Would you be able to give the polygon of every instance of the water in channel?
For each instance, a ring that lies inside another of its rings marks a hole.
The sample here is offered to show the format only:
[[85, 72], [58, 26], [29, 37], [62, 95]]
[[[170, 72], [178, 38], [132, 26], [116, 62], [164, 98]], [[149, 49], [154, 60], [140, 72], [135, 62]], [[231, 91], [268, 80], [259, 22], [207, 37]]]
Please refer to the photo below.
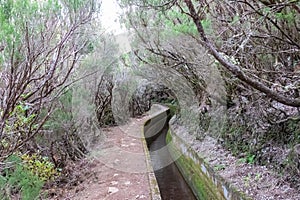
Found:
[[161, 132], [158, 137], [153, 140], [150, 144], [148, 144], [150, 152], [151, 159], [154, 170], [158, 183], [161, 194], [162, 200], [196, 200], [196, 199], [192, 191], [186, 182], [178, 169], [176, 165], [173, 161], [169, 152], [166, 145], [166, 135], [169, 127], [165, 127]]

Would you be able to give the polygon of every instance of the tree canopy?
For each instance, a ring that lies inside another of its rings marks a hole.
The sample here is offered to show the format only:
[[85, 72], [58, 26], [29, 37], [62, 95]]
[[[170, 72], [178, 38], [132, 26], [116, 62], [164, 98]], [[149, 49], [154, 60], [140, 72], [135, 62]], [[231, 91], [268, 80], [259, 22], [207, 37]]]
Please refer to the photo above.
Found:
[[[162, 33], [169, 32], [178, 32], [188, 34], [198, 42], [200, 46], [204, 46], [215, 59], [231, 74], [251, 87], [263, 93], [270, 98], [281, 103], [292, 106], [300, 107], [300, 100], [294, 91], [298, 88], [298, 78], [291, 78], [291, 74], [296, 73], [299, 60], [299, 1], [216, 1], [173, 1], [121, 1], [121, 4], [134, 12], [128, 13], [129, 17], [128, 23], [137, 30], [142, 30], [142, 27], [147, 27], [154, 35], [159, 26], [163, 30]], [[274, 89], [274, 85], [279, 86]]]

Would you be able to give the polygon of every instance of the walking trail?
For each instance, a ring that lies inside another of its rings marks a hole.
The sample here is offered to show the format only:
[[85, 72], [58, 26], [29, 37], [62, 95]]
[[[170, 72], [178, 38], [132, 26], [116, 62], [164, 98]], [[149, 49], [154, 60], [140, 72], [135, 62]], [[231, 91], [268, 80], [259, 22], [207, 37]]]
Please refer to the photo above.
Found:
[[126, 125], [108, 128], [104, 130], [105, 136], [105, 140], [96, 148], [92, 151], [91, 156], [73, 167], [85, 168], [85, 175], [77, 186], [62, 192], [51, 199], [80, 200], [86, 199], [91, 200], [134, 200], [138, 199], [149, 200], [151, 199], [151, 193], [149, 177], [149, 164], [147, 164], [144, 139], [142, 139], [142, 131], [143, 125], [147, 117], [136, 119], [131, 119], [131, 122]]

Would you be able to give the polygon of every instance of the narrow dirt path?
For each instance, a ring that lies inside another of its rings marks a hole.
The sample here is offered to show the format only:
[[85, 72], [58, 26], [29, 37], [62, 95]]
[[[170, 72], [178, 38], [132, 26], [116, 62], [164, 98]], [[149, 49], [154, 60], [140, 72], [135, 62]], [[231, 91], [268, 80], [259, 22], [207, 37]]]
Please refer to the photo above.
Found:
[[[138, 119], [132, 119], [131, 123], [121, 126], [109, 128], [105, 130], [106, 139], [91, 154], [90, 159], [86, 160], [86, 166], [87, 176], [83, 178], [81, 183], [70, 190], [65, 191], [58, 197], [52, 199], [60, 199], [81, 200], [85, 199], [92, 200], [133, 200], [138, 199], [149, 200], [151, 199], [150, 188], [146, 159], [144, 152], [144, 148], [142, 140], [142, 127], [146, 117]], [[84, 162], [79, 165], [84, 165]]]

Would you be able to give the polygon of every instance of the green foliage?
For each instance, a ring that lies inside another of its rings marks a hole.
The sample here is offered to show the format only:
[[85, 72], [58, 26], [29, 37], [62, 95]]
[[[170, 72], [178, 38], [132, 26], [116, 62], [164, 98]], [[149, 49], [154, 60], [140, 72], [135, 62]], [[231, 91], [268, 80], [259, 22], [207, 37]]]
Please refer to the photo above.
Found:
[[170, 109], [170, 114], [169, 112], [170, 117], [175, 115], [179, 113], [180, 109], [180, 107], [179, 103], [177, 99], [169, 98], [165, 99], [157, 99], [151, 100], [151, 104], [156, 103], [162, 104], [166, 106]]
[[225, 169], [226, 166], [222, 164], [217, 164], [219, 165], [214, 166], [214, 170], [216, 171], [220, 171]]
[[[0, 0], [0, 71], [3, 65], [4, 70], [0, 72], [1, 77], [6, 79], [0, 81], [1, 86], [0, 90], [4, 95], [0, 103], [2, 108], [0, 108], [1, 121], [0, 134], [0, 157], [3, 159], [15, 152], [19, 150], [23, 152], [27, 151], [28, 149], [38, 151], [35, 148], [37, 143], [35, 139], [37, 135], [41, 136], [43, 132], [41, 127], [51, 114], [53, 109], [52, 105], [56, 102], [56, 98], [61, 94], [59, 89], [63, 88], [66, 84], [67, 80], [75, 73], [72, 69], [78, 66], [74, 64], [79, 62], [77, 58], [77, 50], [79, 51], [81, 46], [80, 42], [84, 43], [86, 33], [83, 29], [85, 25], [89, 26], [90, 17], [93, 13], [88, 6], [84, 7], [86, 12], [81, 11], [76, 13], [77, 17], [69, 16], [65, 3], [70, 3], [76, 10], [86, 2], [92, 2], [92, 0], [75, 0], [71, 1], [63, 0]], [[15, 177], [14, 171], [24, 170], [23, 176], [30, 174], [40, 180], [45, 181], [51, 179], [56, 173], [53, 164], [46, 159], [34, 155], [22, 157], [24, 162], [21, 169], [17, 163], [15, 168], [7, 174], [1, 178], [2, 182], [10, 176]], [[60, 114], [60, 123], [67, 118], [67, 113]], [[7, 182], [8, 186], [15, 182]], [[44, 150], [45, 143], [41, 145]], [[17, 185], [21, 188], [26, 188], [22, 186]]]
[[149, 6], [158, 6], [162, 5], [167, 2], [169, 1], [163, 0], [146, 0], [148, 1], [140, 0], [120, 0], [119, 3], [121, 3], [121, 6], [127, 6], [131, 5], [129, 6], [135, 5], [146, 6], [144, 7]]
[[249, 151], [249, 147], [242, 138], [247, 129], [246, 127], [242, 125], [232, 124], [226, 124], [221, 131], [221, 135], [224, 140], [224, 143], [227, 148], [235, 155], [237, 155], [241, 153], [247, 152]]
[[288, 21], [287, 22], [289, 23], [294, 22], [296, 18], [296, 13], [294, 11], [291, 11], [287, 12], [279, 12], [275, 14], [275, 18], [278, 20]]
[[244, 177], [244, 181], [246, 186], [248, 187], [250, 184], [250, 182], [252, 179], [250, 172], [248, 175]]
[[67, 6], [69, 8], [73, 10], [73, 11], [77, 11], [83, 6], [86, 1], [87, 3], [87, 0], [64, 0], [64, 2]]
[[19, 142], [15, 140], [17, 135], [18, 136], [20, 140], [24, 135], [25, 138], [25, 136], [29, 126], [32, 132], [34, 130], [39, 126], [35, 122], [36, 116], [37, 118], [36, 114], [29, 114], [30, 106], [25, 103], [21, 101], [15, 106], [14, 110], [9, 113], [9, 118], [5, 122], [4, 132], [3, 136], [0, 141], [0, 148], [4, 149], [8, 149], [11, 145], [12, 141]]
[[211, 20], [207, 18], [207, 19], [202, 20], [201, 23], [206, 34], [210, 34], [213, 33], [212, 27]]
[[177, 100], [172, 100], [169, 102], [159, 102], [169, 107], [170, 111], [170, 115], [173, 116], [176, 114], [178, 114], [180, 110], [180, 108], [179, 104]]
[[254, 164], [256, 155], [252, 154], [248, 154], [247, 156], [239, 159], [238, 162], [239, 163], [245, 163]]
[[180, 33], [187, 34], [197, 35], [197, 29], [194, 23], [191, 19], [191, 18], [186, 15], [182, 13], [178, 10], [172, 9], [173, 10], [168, 10], [165, 14], [165, 21], [166, 31], [170, 34], [176, 35]]
[[256, 156], [251, 154], [246, 157], [248, 163], [250, 164], [254, 164], [255, 160], [255, 158]]
[[26, 112], [31, 108], [23, 102], [20, 102], [14, 109], [10, 114], [10, 117], [15, 117], [16, 119], [16, 120], [13, 125], [14, 125], [15, 128], [20, 127], [26, 126], [30, 124], [35, 119], [36, 115], [34, 114], [27, 115]]
[[299, 144], [300, 142], [300, 127], [299, 118], [294, 118], [296, 119], [292, 119], [287, 122], [287, 128], [286, 132], [289, 133], [290, 133], [288, 138], [289, 140], [287, 141], [293, 145]]
[[68, 124], [73, 119], [72, 110], [72, 95], [73, 91], [72, 89], [68, 89], [59, 99], [59, 104], [56, 109], [51, 116], [44, 126], [46, 128], [53, 130], [60, 130], [63, 125], [64, 124]]
[[263, 139], [266, 141], [273, 141], [279, 144], [284, 145], [282, 144], [287, 144], [290, 146], [292, 146], [299, 143], [300, 141], [300, 122], [299, 124], [300, 118], [297, 117], [293, 118], [293, 117], [288, 120], [277, 124], [275, 124], [272, 126], [267, 130], [267, 134], [264, 135]]
[[1, 25], [0, 34], [0, 43], [5, 44], [6, 48], [5, 47], [6, 52], [10, 52], [11, 49], [19, 45], [21, 45], [25, 30], [26, 30], [32, 33], [40, 32], [43, 28], [42, 23], [44, 23], [42, 19], [49, 17], [49, 15], [53, 15], [59, 11], [59, 5], [57, 0], [42, 1], [20, 0], [11, 0], [7, 1], [0, 1], [0, 27]]
[[232, 22], [229, 24], [233, 25], [239, 22], [240, 18], [238, 15], [235, 15], [233, 18]]
[[32, 173], [23, 166], [22, 160], [19, 156], [15, 155], [12, 155], [7, 159], [5, 163], [10, 166], [10, 167], [6, 169], [2, 175], [0, 175], [0, 195], [1, 199], [10, 199], [10, 196], [16, 193], [20, 192], [21, 194], [21, 199], [24, 200], [33, 200], [38, 198], [41, 189], [44, 183], [40, 178]]
[[59, 173], [56, 169], [53, 163], [49, 161], [48, 157], [43, 157], [39, 155], [35, 154], [31, 155], [25, 154], [21, 156], [21, 157], [24, 162], [24, 168], [25, 168], [30, 172], [35, 175], [39, 177], [40, 180], [45, 181], [52, 180], [59, 175]]
[[257, 181], [259, 181], [262, 177], [263, 176], [259, 173], [256, 173], [254, 180]]

